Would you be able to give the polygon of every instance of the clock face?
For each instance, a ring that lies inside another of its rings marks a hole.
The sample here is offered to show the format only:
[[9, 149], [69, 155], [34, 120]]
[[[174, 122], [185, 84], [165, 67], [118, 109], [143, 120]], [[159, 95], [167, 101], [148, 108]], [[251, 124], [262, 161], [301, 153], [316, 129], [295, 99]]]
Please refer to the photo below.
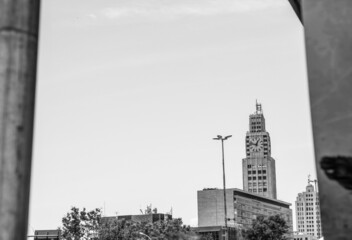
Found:
[[264, 146], [263, 148], [263, 141], [261, 137], [259, 136], [255, 136], [257, 137], [251, 137], [249, 140], [249, 148], [250, 152], [258, 152], [262, 150], [263, 150]]

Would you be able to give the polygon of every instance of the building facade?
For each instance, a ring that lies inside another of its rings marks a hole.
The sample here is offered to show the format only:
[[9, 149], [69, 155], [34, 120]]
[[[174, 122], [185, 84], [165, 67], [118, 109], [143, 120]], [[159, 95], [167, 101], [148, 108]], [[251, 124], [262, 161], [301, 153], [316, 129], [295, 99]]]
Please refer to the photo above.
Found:
[[314, 236], [308, 234], [300, 233], [295, 232], [293, 236], [293, 240], [318, 240], [318, 238]]
[[312, 184], [310, 184], [308, 179], [308, 184], [306, 188], [306, 191], [298, 194], [295, 202], [296, 216], [296, 221], [297, 231], [301, 233], [314, 236], [318, 238], [322, 237], [322, 227], [320, 214], [320, 210], [319, 197], [318, 193]]
[[53, 229], [55, 230], [35, 230], [34, 234], [35, 235], [30, 237], [34, 237], [34, 240], [60, 240], [62, 236], [61, 234], [61, 230], [57, 229]]
[[[251, 193], [238, 189], [232, 188], [234, 189], [226, 189], [226, 198], [228, 225], [229, 227], [246, 228], [250, 227], [251, 223], [259, 216], [265, 216], [265, 217], [279, 214], [286, 220], [291, 232], [293, 231], [292, 224], [292, 211], [290, 208], [291, 204], [286, 202], [281, 201]], [[198, 227], [225, 226], [224, 200], [223, 189], [205, 189], [201, 191], [198, 191], [197, 195], [198, 209]]]
[[243, 189], [251, 193], [275, 199], [277, 198], [276, 179], [275, 160], [271, 156], [271, 147], [270, 136], [265, 127], [265, 119], [262, 110], [261, 104], [256, 103], [256, 113], [249, 115], [249, 131], [247, 131], [245, 140], [246, 156], [242, 161], [243, 181]]
[[207, 239], [207, 237], [213, 240], [221, 240], [226, 239], [226, 231], [227, 233], [227, 240], [242, 240], [243, 238], [241, 234], [237, 229], [232, 227], [228, 227], [227, 229], [223, 226], [214, 226], [210, 227], [200, 227], [192, 228], [193, 232], [194, 231], [199, 235]]

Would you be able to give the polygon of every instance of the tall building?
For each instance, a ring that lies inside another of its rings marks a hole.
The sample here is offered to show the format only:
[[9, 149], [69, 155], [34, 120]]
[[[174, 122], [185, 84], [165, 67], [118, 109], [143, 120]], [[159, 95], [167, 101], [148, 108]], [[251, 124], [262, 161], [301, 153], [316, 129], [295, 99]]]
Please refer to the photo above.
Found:
[[296, 224], [298, 232], [314, 236], [318, 238], [322, 237], [322, 233], [320, 213], [320, 209], [319, 198], [318, 193], [312, 184], [310, 184], [311, 180], [308, 180], [308, 184], [306, 188], [306, 191], [298, 194], [295, 202], [296, 216]]
[[[270, 135], [266, 130], [264, 117], [261, 104], [256, 103], [256, 113], [249, 115], [249, 130], [246, 134], [246, 139], [245, 143], [246, 149], [246, 157], [242, 161], [243, 186], [243, 190], [233, 188], [225, 189], [226, 201], [227, 223], [228, 227], [236, 229], [247, 229], [258, 216], [268, 217], [274, 215], [279, 215], [283, 217], [290, 228], [288, 234], [292, 238], [293, 228], [292, 211], [290, 208], [291, 204], [277, 199], [276, 182], [275, 161], [271, 156], [271, 148]], [[197, 231], [207, 234], [212, 231], [217, 236], [222, 234], [222, 230], [225, 225], [224, 189], [204, 189], [197, 192], [198, 216], [198, 226]]]
[[[240, 226], [247, 228], [251, 226], [253, 220], [254, 220], [259, 216], [281, 215], [286, 221], [290, 229], [291, 233], [293, 229], [292, 224], [292, 210], [290, 209], [291, 203], [286, 202], [262, 196], [244, 191], [236, 188], [226, 189], [226, 204], [228, 223], [228, 227], [235, 227]], [[197, 192], [198, 214], [198, 227], [202, 227], [225, 226], [224, 197], [223, 189], [206, 189]]]
[[246, 156], [242, 161], [243, 181], [243, 189], [248, 192], [275, 199], [277, 198], [276, 183], [275, 160], [271, 156], [271, 149], [270, 136], [265, 127], [265, 119], [263, 113], [261, 104], [256, 103], [256, 113], [249, 115], [249, 131], [247, 131], [245, 140]]

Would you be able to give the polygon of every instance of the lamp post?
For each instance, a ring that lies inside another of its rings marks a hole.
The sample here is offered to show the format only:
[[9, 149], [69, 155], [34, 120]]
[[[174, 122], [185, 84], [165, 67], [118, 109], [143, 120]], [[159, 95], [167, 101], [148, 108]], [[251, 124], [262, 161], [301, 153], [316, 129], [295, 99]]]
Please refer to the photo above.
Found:
[[212, 139], [215, 140], [221, 140], [222, 146], [222, 157], [223, 175], [223, 185], [224, 203], [224, 208], [225, 218], [224, 216], [225, 224], [225, 240], [229, 239], [228, 238], [227, 220], [227, 213], [226, 196], [226, 188], [225, 171], [224, 154], [224, 140], [226, 140], [231, 137], [233, 136], [231, 135], [230, 135], [223, 137], [221, 135], [217, 135], [217, 137]]

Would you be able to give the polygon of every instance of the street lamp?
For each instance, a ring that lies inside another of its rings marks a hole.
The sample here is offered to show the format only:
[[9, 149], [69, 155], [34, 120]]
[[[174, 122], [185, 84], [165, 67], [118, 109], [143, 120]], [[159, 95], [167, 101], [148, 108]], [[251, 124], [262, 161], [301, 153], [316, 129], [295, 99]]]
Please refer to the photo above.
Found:
[[231, 137], [233, 136], [231, 135], [230, 135], [223, 137], [221, 135], [217, 135], [217, 137], [212, 139], [215, 140], [221, 140], [222, 146], [222, 156], [223, 174], [223, 186], [224, 202], [224, 206], [225, 218], [224, 216], [225, 222], [225, 239], [227, 240], [228, 238], [227, 220], [227, 213], [226, 196], [226, 189], [225, 172], [224, 154], [224, 140], [226, 140]]

